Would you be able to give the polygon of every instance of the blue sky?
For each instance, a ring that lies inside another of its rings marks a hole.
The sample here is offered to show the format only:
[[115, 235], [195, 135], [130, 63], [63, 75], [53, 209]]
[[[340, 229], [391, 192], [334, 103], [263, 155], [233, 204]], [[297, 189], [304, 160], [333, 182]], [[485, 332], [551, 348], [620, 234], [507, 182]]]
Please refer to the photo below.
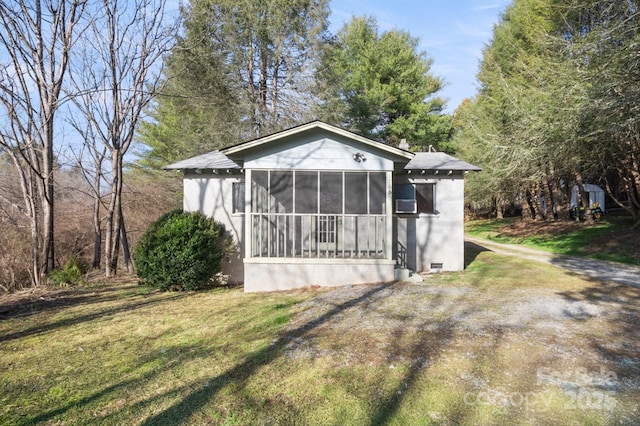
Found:
[[375, 16], [380, 32], [395, 29], [408, 31], [412, 36], [420, 38], [420, 49], [425, 51], [434, 61], [430, 72], [446, 80], [446, 85], [439, 95], [448, 99], [446, 111], [452, 113], [464, 98], [473, 97], [476, 91], [476, 74], [484, 45], [490, 42], [494, 23], [498, 22], [500, 15], [512, 1], [509, 0], [331, 0], [330, 32], [334, 33], [354, 16]]

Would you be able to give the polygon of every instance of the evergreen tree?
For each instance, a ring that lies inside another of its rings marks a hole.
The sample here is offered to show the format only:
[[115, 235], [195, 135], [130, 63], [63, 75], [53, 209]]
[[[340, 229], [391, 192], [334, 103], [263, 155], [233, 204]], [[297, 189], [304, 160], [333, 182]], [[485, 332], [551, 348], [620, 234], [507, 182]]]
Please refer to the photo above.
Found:
[[375, 19], [368, 17], [354, 18], [339, 30], [333, 41], [324, 51], [317, 74], [320, 83], [318, 115], [326, 121], [346, 128], [364, 136], [395, 144], [402, 138], [421, 145], [433, 145], [443, 147], [450, 129], [450, 117], [443, 113], [444, 100], [434, 95], [441, 89], [443, 81], [429, 72], [433, 61], [425, 53], [417, 50], [419, 40], [405, 31], [393, 30], [380, 34]]
[[567, 58], [576, 70], [579, 79], [585, 81], [589, 88], [582, 103], [581, 125], [577, 134], [577, 143], [582, 149], [584, 166], [599, 172], [603, 183], [607, 187], [609, 194], [619, 205], [630, 213], [636, 226], [640, 225], [640, 117], [637, 110], [640, 103], [640, 57], [638, 53], [640, 45], [640, 1], [602, 0], [590, 2], [574, 1], [568, 3], [556, 1], [558, 9], [563, 11], [563, 37], [567, 45]]
[[491, 207], [499, 215], [510, 204], [518, 200], [526, 216], [552, 219], [562, 200], [558, 195], [560, 185], [574, 180], [580, 163], [573, 145], [581, 104], [578, 100], [585, 87], [575, 81], [575, 74], [567, 63], [560, 38], [556, 37], [558, 26], [557, 10], [549, 0], [516, 0], [505, 12], [495, 29], [491, 43], [485, 48], [478, 76], [481, 90], [460, 119], [456, 120], [456, 143], [460, 145], [466, 159], [483, 167], [483, 177], [471, 176], [468, 187], [476, 200], [486, 207]]

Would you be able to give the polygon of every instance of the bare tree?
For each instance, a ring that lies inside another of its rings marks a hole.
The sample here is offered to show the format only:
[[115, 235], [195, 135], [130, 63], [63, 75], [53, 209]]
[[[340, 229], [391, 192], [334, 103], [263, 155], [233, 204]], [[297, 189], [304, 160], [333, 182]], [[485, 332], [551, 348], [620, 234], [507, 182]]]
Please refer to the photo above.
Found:
[[54, 240], [54, 136], [55, 116], [61, 102], [61, 92], [69, 66], [69, 55], [78, 29], [78, 24], [86, 6], [86, 0], [12, 0], [0, 2], [0, 106], [4, 111], [0, 113], [0, 148], [7, 153], [16, 169], [22, 192], [22, 205], [18, 207], [28, 219], [31, 231], [32, 257], [31, 273], [33, 285], [39, 285], [44, 275], [54, 268], [55, 263]]
[[92, 127], [86, 126], [86, 122], [80, 118], [71, 116], [70, 122], [84, 141], [83, 145], [77, 150], [72, 147], [70, 149], [73, 159], [73, 165], [78, 169], [89, 189], [88, 195], [93, 200], [92, 213], [94, 248], [92, 264], [92, 269], [99, 269], [101, 261], [102, 233], [102, 224], [101, 212], [105, 208], [103, 197], [104, 165], [107, 154], [107, 147], [98, 141]]
[[160, 81], [160, 64], [164, 55], [169, 49], [174, 39], [175, 27], [166, 25], [165, 0], [141, 0], [129, 1], [105, 0], [96, 9], [96, 13], [84, 40], [84, 49], [74, 69], [72, 78], [76, 92], [75, 105], [81, 112], [95, 138], [86, 138], [92, 145], [91, 152], [101, 152], [99, 145], [106, 147], [110, 161], [104, 176], [107, 181], [105, 223], [104, 248], [105, 274], [108, 278], [116, 274], [121, 241], [123, 243], [126, 263], [128, 251], [122, 204], [124, 158], [133, 141], [137, 125], [145, 109], [157, 91]]

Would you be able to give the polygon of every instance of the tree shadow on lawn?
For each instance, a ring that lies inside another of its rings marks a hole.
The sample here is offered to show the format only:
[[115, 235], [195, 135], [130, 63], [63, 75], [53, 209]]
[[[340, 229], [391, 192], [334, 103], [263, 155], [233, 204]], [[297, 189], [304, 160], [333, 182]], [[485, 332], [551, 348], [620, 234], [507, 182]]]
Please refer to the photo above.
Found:
[[[186, 421], [205, 407], [224, 388], [231, 385], [236, 389], [241, 389], [246, 386], [249, 379], [263, 367], [281, 357], [291, 342], [309, 336], [311, 332], [328, 323], [348, 309], [358, 307], [362, 308], [367, 304], [384, 295], [383, 290], [393, 289], [393, 285], [385, 284], [373, 286], [363, 293], [341, 303], [337, 303], [326, 312], [285, 333], [265, 348], [247, 356], [244, 360], [222, 374], [171, 391], [164, 395], [182, 395], [185, 391], [190, 393], [169, 407], [144, 421], [142, 425], [178, 424]], [[460, 338], [459, 321], [434, 319], [427, 316], [418, 327], [410, 331], [400, 328], [396, 329], [388, 346], [387, 362], [398, 362], [408, 366], [395, 388], [389, 391], [378, 400], [371, 414], [369, 424], [376, 425], [388, 423], [396, 414], [419, 379], [424, 379], [430, 368], [441, 356], [452, 340]], [[448, 400], [444, 415], [453, 423], [463, 423], [473, 416], [474, 411], [478, 408], [477, 404], [466, 402], [460, 389], [454, 389], [453, 400]], [[457, 313], [459, 318], [471, 317], [476, 308], [471, 305]], [[491, 338], [490, 347], [495, 348], [501, 344], [502, 333], [497, 333]], [[489, 349], [481, 355], [483, 363], [495, 355], [493, 350]], [[508, 419], [518, 415], [513, 412], [500, 413], [500, 418]], [[426, 420], [429, 407], [419, 407]], [[152, 401], [148, 400], [139, 405], [152, 406]], [[435, 305], [439, 303], [434, 297], [429, 303]], [[482, 367], [477, 365], [479, 375]], [[162, 394], [152, 399], [163, 398]], [[253, 407], [258, 411], [264, 407]], [[469, 390], [472, 385], [465, 385]]]
[[[566, 291], [557, 293], [571, 302], [587, 302], [605, 309], [598, 315], [605, 328], [588, 336], [591, 347], [597, 351], [606, 363], [613, 363], [618, 379], [633, 383], [636, 388], [640, 388], [640, 347], [638, 343], [640, 339], [640, 288], [612, 282], [605, 282], [595, 279], [588, 279], [593, 285], [578, 291]], [[640, 403], [640, 395], [635, 397]], [[571, 317], [571, 312], [566, 314]]]
[[367, 300], [371, 296], [385, 289], [387, 285], [375, 285], [370, 290], [358, 297], [338, 305], [323, 315], [302, 325], [273, 341], [269, 347], [249, 355], [245, 360], [223, 374], [208, 380], [202, 380], [198, 386], [199, 388], [177, 403], [160, 413], [146, 420], [142, 425], [177, 424], [198, 411], [223, 388], [232, 382], [238, 386], [243, 386], [250, 377], [260, 368], [268, 364], [280, 356], [282, 351], [290, 340], [301, 336], [316, 328], [341, 312]]
[[41, 287], [17, 293], [3, 295], [0, 299], [0, 321], [9, 319], [26, 317], [48, 311], [79, 305], [90, 302], [93, 303], [105, 302], [115, 300], [122, 297], [118, 292], [121, 288], [117, 288], [110, 286], [99, 288], [84, 287], [78, 288], [59, 288]]
[[177, 293], [159, 298], [150, 298], [144, 295], [139, 295], [126, 297], [122, 295], [123, 287], [111, 287], [86, 294], [81, 293], [74, 295], [72, 291], [65, 294], [63, 301], [57, 300], [50, 304], [38, 305], [30, 315], [50, 310], [75, 306], [97, 304], [107, 302], [120, 302], [117, 306], [94, 311], [89, 314], [73, 316], [46, 324], [33, 327], [0, 336], [0, 342], [4, 342], [45, 333], [56, 329], [86, 322], [153, 305], [170, 301], [174, 301], [188, 296], [188, 292]]

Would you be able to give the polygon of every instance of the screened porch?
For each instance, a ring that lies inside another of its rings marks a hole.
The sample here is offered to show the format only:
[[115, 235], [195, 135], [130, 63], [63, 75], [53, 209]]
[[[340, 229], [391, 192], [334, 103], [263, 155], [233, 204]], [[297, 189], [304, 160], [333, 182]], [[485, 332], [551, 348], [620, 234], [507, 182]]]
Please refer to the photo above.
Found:
[[383, 259], [390, 257], [387, 246], [388, 219], [386, 215], [387, 172], [305, 171], [252, 170], [250, 184], [250, 219], [251, 257], [282, 258], [328, 258]]

